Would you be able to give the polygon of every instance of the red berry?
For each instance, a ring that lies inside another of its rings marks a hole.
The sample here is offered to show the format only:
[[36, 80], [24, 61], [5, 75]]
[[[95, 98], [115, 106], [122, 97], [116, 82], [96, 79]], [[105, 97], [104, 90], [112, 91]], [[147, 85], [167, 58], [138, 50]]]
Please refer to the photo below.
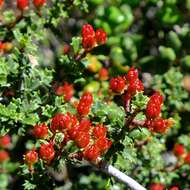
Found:
[[0, 138], [0, 147], [5, 148], [9, 147], [11, 142], [11, 139], [9, 135], [5, 135], [1, 137]]
[[85, 50], [88, 51], [89, 51], [95, 47], [96, 42], [94, 36], [85, 36], [87, 37], [83, 37], [82, 41], [82, 45]]
[[9, 155], [7, 151], [3, 150], [0, 150], [0, 163], [1, 163], [8, 160], [9, 159]]
[[185, 163], [190, 165], [190, 152], [188, 152], [184, 159], [184, 161]]
[[100, 152], [98, 147], [93, 145], [88, 147], [83, 151], [83, 155], [86, 160], [92, 161], [96, 161], [99, 156], [100, 156]]
[[93, 102], [93, 97], [92, 93], [88, 92], [84, 92], [81, 98], [80, 97], [80, 102], [82, 102], [88, 105], [91, 105]]
[[84, 118], [80, 121], [79, 128], [80, 131], [89, 132], [91, 125], [91, 121], [88, 119]]
[[44, 124], [35, 125], [33, 129], [33, 133], [35, 137], [41, 139], [45, 139], [48, 135], [48, 127], [43, 123]]
[[46, 0], [33, 0], [33, 2], [34, 6], [38, 8], [42, 6], [46, 3]]
[[144, 88], [143, 84], [141, 80], [138, 79], [134, 81], [130, 81], [129, 84], [127, 91], [127, 93], [131, 95], [132, 96], [136, 94], [138, 92], [140, 92], [144, 90]]
[[125, 87], [126, 86], [125, 81], [122, 77], [118, 76], [119, 77], [112, 78], [110, 81], [110, 89], [114, 92], [119, 93], [123, 91]]
[[179, 188], [175, 186], [171, 187], [170, 186], [169, 190], [179, 190]]
[[68, 134], [71, 140], [75, 140], [77, 136], [80, 131], [79, 128], [81, 127], [78, 125], [76, 125], [72, 127], [68, 130]]
[[5, 0], [0, 0], [0, 9], [2, 5], [3, 5], [4, 1]]
[[163, 184], [155, 183], [151, 185], [150, 190], [164, 190], [164, 185]]
[[99, 74], [99, 79], [103, 81], [108, 79], [109, 78], [109, 74], [108, 69], [104, 68], [101, 68], [98, 74]]
[[161, 112], [161, 106], [163, 102], [163, 98], [160, 94], [159, 92], [155, 92], [150, 98], [147, 105], [146, 112], [146, 116], [149, 118], [155, 118], [159, 116]]
[[88, 105], [85, 104], [87, 103], [80, 102], [77, 107], [77, 109], [78, 113], [82, 116], [88, 115], [90, 111], [90, 106]]
[[77, 136], [76, 137], [75, 141], [78, 147], [83, 148], [85, 148], [90, 142], [90, 134], [86, 132], [78, 132]]
[[105, 137], [102, 137], [100, 138], [96, 141], [95, 146], [97, 146], [101, 152], [103, 152], [107, 150], [111, 147], [112, 143], [112, 142]]
[[64, 131], [65, 129], [69, 129], [71, 126], [76, 124], [77, 123], [77, 119], [74, 115], [73, 117], [70, 113], [68, 113], [65, 115], [61, 113], [59, 113], [55, 115], [52, 119], [51, 125], [50, 127], [53, 132], [60, 131]]
[[138, 78], [138, 70], [133, 67], [131, 67], [128, 72], [126, 76], [125, 77], [126, 80], [130, 82], [131, 81], [136, 81]]
[[93, 136], [96, 138], [105, 137], [107, 132], [107, 128], [100, 124], [99, 124], [95, 126], [93, 130]]
[[185, 153], [185, 149], [184, 145], [180, 144], [175, 144], [174, 147], [173, 151], [174, 153], [177, 157], [181, 156]]
[[157, 118], [156, 121], [155, 119], [153, 123], [154, 127], [154, 131], [158, 133], [165, 133], [169, 126], [168, 120], [161, 118]]
[[54, 159], [55, 153], [53, 145], [50, 143], [46, 144], [42, 144], [40, 147], [39, 154], [40, 154], [40, 158], [44, 160], [49, 162]]
[[24, 159], [26, 163], [26, 164], [30, 165], [35, 164], [38, 160], [38, 154], [35, 150], [31, 150], [29, 151], [24, 155]]
[[5, 47], [5, 43], [4, 43], [0, 41], [0, 52], [3, 51], [4, 51]]
[[56, 88], [55, 93], [56, 95], [60, 96], [64, 95], [64, 100], [67, 101], [71, 101], [69, 100], [73, 97], [74, 91], [73, 85], [66, 82], [65, 82], [63, 86], [58, 86], [60, 87]]
[[97, 29], [95, 34], [96, 40], [98, 44], [105, 44], [107, 39], [107, 35], [105, 31], [102, 29]]
[[144, 125], [144, 127], [148, 128], [151, 132], [152, 131], [154, 130], [154, 120], [146, 119]]
[[17, 8], [21, 10], [22, 11], [26, 9], [29, 5], [29, 1], [27, 0], [17, 0]]
[[93, 25], [88, 24], [84, 24], [86, 25], [83, 25], [82, 30], [82, 36], [83, 38], [89, 36], [93, 36], [94, 37], [95, 36], [95, 32], [92, 26]]

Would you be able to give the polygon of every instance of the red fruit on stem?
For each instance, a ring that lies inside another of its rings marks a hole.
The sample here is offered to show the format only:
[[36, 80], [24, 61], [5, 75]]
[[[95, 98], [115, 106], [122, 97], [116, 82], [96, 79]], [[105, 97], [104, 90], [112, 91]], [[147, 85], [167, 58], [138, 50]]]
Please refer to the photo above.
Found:
[[80, 131], [89, 132], [91, 125], [91, 121], [88, 119], [84, 118], [80, 121], [79, 128]]
[[5, 135], [1, 137], [0, 138], [0, 147], [5, 148], [9, 147], [11, 142], [11, 137], [9, 135]]
[[35, 150], [31, 150], [29, 151], [24, 155], [24, 159], [26, 163], [26, 164], [30, 165], [35, 164], [38, 160], [38, 154]]
[[39, 154], [40, 154], [40, 158], [44, 160], [44, 161], [48, 161], [49, 162], [54, 159], [55, 153], [55, 151], [53, 145], [50, 143], [46, 144], [42, 144], [40, 147]]
[[118, 76], [119, 77], [112, 78], [110, 81], [110, 89], [114, 92], [118, 93], [122, 92], [125, 88], [126, 84], [125, 85], [125, 81], [122, 77]]
[[138, 78], [138, 70], [133, 67], [131, 67], [128, 72], [126, 76], [124, 77], [127, 81], [131, 82], [129, 81], [136, 81]]
[[95, 36], [95, 32], [92, 25], [88, 24], [84, 24], [86, 25], [83, 25], [82, 30], [82, 36], [83, 38], [89, 36], [93, 36], [94, 37]]
[[154, 183], [150, 186], [150, 190], [164, 190], [164, 185], [159, 183]]
[[82, 41], [82, 45], [85, 50], [85, 51], [89, 51], [95, 47], [96, 43], [94, 36], [85, 36], [87, 37], [83, 37]]
[[107, 150], [111, 147], [112, 143], [112, 142], [105, 137], [102, 137], [100, 138], [96, 141], [95, 146], [97, 146], [101, 152], [103, 152]]
[[96, 125], [93, 129], [93, 136], [96, 138], [105, 137], [107, 132], [107, 128], [102, 125], [103, 124], [100, 124]]
[[100, 155], [100, 151], [98, 147], [93, 145], [88, 147], [83, 151], [83, 155], [86, 160], [92, 161], [96, 161]]
[[77, 108], [78, 113], [82, 116], [85, 116], [89, 114], [90, 110], [90, 106], [88, 105], [85, 104], [87, 103], [80, 102], [77, 107]]
[[91, 105], [93, 102], [93, 97], [92, 93], [88, 92], [84, 92], [80, 99], [80, 102], [82, 102], [88, 105]]
[[185, 152], [185, 148], [183, 144], [175, 144], [173, 149], [173, 153], [178, 157], [182, 156]]
[[105, 31], [102, 29], [97, 29], [95, 35], [96, 40], [98, 44], [105, 44], [107, 39], [107, 35]]
[[64, 82], [63, 86], [60, 86], [55, 89], [55, 94], [59, 96], [65, 95], [64, 96], [64, 100], [67, 101], [71, 101], [69, 100], [73, 97], [74, 91], [73, 85], [66, 82]]
[[79, 128], [81, 127], [78, 125], [76, 125], [72, 127], [68, 130], [68, 134], [71, 140], [75, 140], [77, 136], [80, 131]]
[[85, 148], [90, 142], [90, 134], [86, 132], [78, 132], [77, 136], [76, 137], [75, 141], [78, 147], [83, 148]]
[[103, 81], [108, 79], [109, 78], [109, 74], [108, 69], [104, 68], [101, 68], [98, 74], [99, 75], [99, 79]]
[[190, 165], [190, 152], [188, 152], [184, 159], [184, 161], [185, 163]]
[[1, 163], [8, 160], [9, 159], [9, 155], [7, 151], [3, 150], [0, 150], [0, 163]]
[[45, 139], [48, 135], [48, 126], [47, 128], [46, 124], [42, 123], [44, 124], [35, 125], [33, 129], [33, 135], [37, 138], [41, 139]]
[[144, 88], [143, 84], [141, 80], [138, 79], [134, 81], [130, 81], [129, 84], [127, 91], [127, 93], [131, 95], [132, 96], [136, 94], [138, 92], [140, 92], [144, 90]]
[[46, 3], [46, 0], [33, 0], [33, 3], [36, 8], [38, 8], [42, 6]]
[[169, 123], [167, 119], [160, 118], [156, 118], [158, 119], [154, 120], [153, 124], [154, 128], [154, 131], [158, 133], [165, 133], [169, 126]]
[[27, 0], [17, 0], [17, 8], [21, 10], [22, 11], [26, 9], [29, 5], [29, 1]]

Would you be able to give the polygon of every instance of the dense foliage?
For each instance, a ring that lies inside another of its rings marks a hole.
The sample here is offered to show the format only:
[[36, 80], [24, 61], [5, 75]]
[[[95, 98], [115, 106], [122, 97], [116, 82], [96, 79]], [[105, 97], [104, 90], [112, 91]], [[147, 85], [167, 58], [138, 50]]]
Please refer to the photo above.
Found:
[[190, 7], [190, 0], [55, 0], [0, 0], [0, 189], [30, 189], [99, 190], [118, 190], [129, 189], [126, 185], [101, 171], [99, 167], [102, 162], [109, 163], [131, 177], [150, 190], [186, 190], [190, 189], [190, 88], [190, 19], [189, 15]]

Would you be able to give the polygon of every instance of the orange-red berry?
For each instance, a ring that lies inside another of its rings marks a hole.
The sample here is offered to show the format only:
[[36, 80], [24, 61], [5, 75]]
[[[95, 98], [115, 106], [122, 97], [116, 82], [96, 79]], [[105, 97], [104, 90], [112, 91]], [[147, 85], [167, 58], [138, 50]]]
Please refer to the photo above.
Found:
[[83, 151], [83, 155], [86, 160], [92, 161], [96, 161], [100, 155], [100, 151], [98, 147], [93, 145], [88, 147]]
[[43, 161], [48, 161], [48, 162], [54, 159], [55, 155], [55, 151], [53, 145], [50, 143], [46, 144], [42, 144], [40, 147], [39, 154], [41, 159], [45, 160]]
[[0, 150], [0, 163], [1, 163], [8, 160], [9, 159], [9, 155], [7, 151], [3, 150]]
[[5, 135], [1, 137], [0, 138], [0, 147], [5, 148], [9, 147], [11, 143], [11, 137], [9, 135]]
[[107, 39], [107, 35], [105, 31], [102, 29], [97, 29], [95, 34], [96, 42], [99, 44], [105, 44]]
[[118, 93], [122, 92], [125, 88], [126, 84], [125, 85], [125, 81], [122, 77], [118, 76], [119, 77], [112, 78], [110, 81], [110, 89], [114, 92]]
[[96, 125], [93, 129], [93, 136], [96, 138], [105, 137], [107, 132], [107, 128], [101, 124]]
[[26, 164], [30, 165], [35, 164], [38, 160], [38, 154], [35, 150], [31, 150], [29, 151], [24, 155], [24, 159], [26, 163]]
[[159, 183], [153, 183], [152, 185], [151, 183], [150, 190], [164, 190], [164, 185]]
[[48, 126], [47, 128], [46, 124], [42, 123], [44, 124], [39, 124], [34, 126], [33, 131], [33, 135], [37, 138], [41, 139], [45, 139], [48, 135]]
[[33, 2], [34, 6], [38, 8], [42, 6], [46, 3], [46, 0], [33, 0]]
[[27, 0], [17, 0], [17, 8], [21, 10], [22, 11], [26, 9], [29, 5], [29, 1]]
[[185, 163], [190, 165], [190, 152], [188, 152], [184, 159], [184, 161]]
[[173, 149], [173, 153], [178, 157], [183, 155], [185, 152], [185, 148], [183, 144], [175, 144]]

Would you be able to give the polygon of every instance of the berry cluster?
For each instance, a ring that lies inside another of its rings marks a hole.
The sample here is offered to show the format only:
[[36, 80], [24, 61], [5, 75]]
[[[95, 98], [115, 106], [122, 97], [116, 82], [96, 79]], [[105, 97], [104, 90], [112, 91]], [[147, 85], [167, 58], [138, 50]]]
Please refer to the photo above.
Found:
[[[17, 8], [22, 11], [26, 10], [29, 6], [29, 0], [17, 0]], [[46, 0], [33, 0], [33, 5], [38, 9], [42, 7], [46, 2]]]
[[[24, 155], [25, 163], [28, 164], [30, 171], [32, 171], [32, 166], [37, 162], [39, 157], [45, 162], [49, 164], [56, 158], [58, 157], [63, 150], [63, 148], [69, 141], [73, 141], [78, 149], [78, 154], [82, 156], [83, 158], [92, 162], [96, 162], [100, 156], [104, 154], [110, 147], [112, 143], [107, 137], [107, 128], [102, 124], [97, 124], [94, 126], [88, 118], [84, 117], [88, 115], [90, 109], [93, 102], [93, 97], [91, 93], [85, 92], [81, 97], [79, 103], [77, 107], [78, 114], [74, 115], [68, 112], [66, 114], [58, 113], [51, 119], [51, 124], [49, 128], [46, 124], [38, 124], [33, 127], [32, 133], [36, 138], [45, 139], [48, 141], [40, 145], [39, 152], [39, 156], [37, 151], [33, 149], [29, 151]], [[55, 138], [57, 133], [61, 133], [64, 135], [64, 139], [62, 140], [61, 144], [56, 144]]]
[[184, 163], [187, 164], [189, 164], [190, 166], [190, 152], [186, 152], [185, 146], [182, 144], [175, 144], [173, 150], [173, 152], [176, 157], [181, 159], [182, 158]]
[[133, 67], [131, 67], [126, 76], [121, 77], [121, 76], [116, 77], [111, 79], [110, 82], [110, 88], [113, 92], [118, 93], [124, 93], [124, 99], [125, 107], [128, 107], [129, 104], [131, 99], [136, 93], [144, 90], [144, 87], [142, 81], [139, 79], [138, 74], [139, 76], [138, 70]]
[[4, 150], [10, 147], [11, 143], [11, 139], [9, 135], [5, 135], [1, 137], [0, 138], [0, 149], [1, 147], [0, 152], [0, 163], [7, 161], [9, 158], [9, 154], [7, 150]]
[[163, 97], [159, 92], [155, 92], [150, 98], [147, 105], [146, 110], [146, 118], [147, 118], [144, 125], [146, 127], [151, 131], [159, 133], [165, 133], [168, 128], [172, 125], [172, 121], [169, 119], [164, 119], [160, 117], [162, 104], [163, 102]]
[[[165, 188], [163, 184], [159, 183], [153, 183], [152, 185], [151, 183], [150, 190], [164, 190]], [[175, 186], [172, 186], [167, 189], [169, 190], [180, 190], [179, 187]]]
[[85, 24], [84, 26], [83, 24], [82, 31], [82, 41], [83, 49], [84, 47], [85, 51], [89, 51], [91, 50], [98, 45], [100, 45], [105, 44], [107, 39], [107, 35], [105, 31], [102, 29], [97, 29], [95, 32], [93, 26], [89, 24]]
[[70, 101], [74, 94], [74, 90], [73, 85], [68, 83], [69, 82], [64, 82], [62, 86], [56, 86], [54, 90], [55, 90], [55, 94], [58, 96], [62, 96], [62, 95], [64, 96], [64, 100], [68, 102], [69, 101]]

